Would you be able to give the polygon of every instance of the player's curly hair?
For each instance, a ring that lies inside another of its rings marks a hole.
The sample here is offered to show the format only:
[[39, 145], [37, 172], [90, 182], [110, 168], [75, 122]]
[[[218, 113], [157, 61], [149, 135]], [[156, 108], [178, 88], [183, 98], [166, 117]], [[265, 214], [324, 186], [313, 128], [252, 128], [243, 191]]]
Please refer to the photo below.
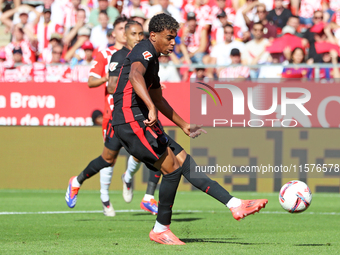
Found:
[[149, 23], [149, 33], [152, 32], [161, 32], [165, 30], [173, 31], [173, 30], [177, 31], [179, 27], [179, 25], [177, 21], [172, 17], [171, 16], [164, 13], [162, 13], [152, 17]]

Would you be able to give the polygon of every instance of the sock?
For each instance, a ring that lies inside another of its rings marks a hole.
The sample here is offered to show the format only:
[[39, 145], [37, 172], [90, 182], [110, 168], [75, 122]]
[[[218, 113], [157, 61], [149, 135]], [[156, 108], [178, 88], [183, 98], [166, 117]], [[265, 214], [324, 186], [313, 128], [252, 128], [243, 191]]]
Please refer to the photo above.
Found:
[[133, 175], [137, 172], [141, 164], [141, 162], [138, 162], [134, 160], [133, 156], [130, 156], [128, 160], [127, 168], [125, 173], [124, 180], [127, 183], [131, 183]]
[[81, 185], [86, 179], [90, 178], [94, 175], [98, 173], [102, 168], [110, 166], [111, 164], [107, 162], [100, 156], [99, 157], [91, 161], [87, 167], [78, 175], [77, 180]]
[[78, 182], [77, 178], [74, 178], [72, 181], [72, 186], [76, 187], [80, 187], [82, 185]]
[[163, 225], [161, 224], [157, 221], [156, 220], [153, 230], [156, 234], [157, 233], [163, 232], [169, 229], [169, 225]]
[[149, 172], [149, 179], [147, 187], [146, 194], [151, 195], [153, 196], [157, 187], [157, 185], [161, 176], [161, 172], [159, 171], [155, 172], [151, 170]]
[[109, 188], [110, 186], [113, 173], [113, 167], [111, 166], [107, 167], [106, 167], [100, 170], [100, 184], [101, 188], [100, 190], [101, 196], [100, 194], [101, 200], [101, 201], [105, 202], [109, 201]]
[[160, 187], [159, 192], [159, 198], [158, 209], [157, 220], [160, 224], [165, 225], [170, 225], [171, 221], [172, 212], [172, 208], [174, 201], [178, 185], [180, 181], [182, 173], [182, 167], [177, 168], [174, 172], [164, 175], [163, 176]]
[[145, 194], [143, 198], [143, 200], [147, 201], [151, 201], [149, 200], [154, 199], [154, 196], [153, 195]]
[[190, 175], [190, 169], [196, 169], [197, 164], [196, 163], [189, 154], [188, 154], [182, 166], [183, 170], [183, 174], [188, 181], [197, 188], [211, 196], [225, 205], [227, 204], [232, 197], [228, 192], [215, 181], [211, 180], [205, 173], [199, 172], [195, 172], [193, 179]]
[[103, 202], [103, 203], [105, 207], [109, 208], [110, 206], [110, 201], [109, 200], [105, 202]]
[[229, 209], [233, 207], [237, 207], [241, 205], [241, 199], [240, 199], [233, 197], [232, 197], [226, 205]]

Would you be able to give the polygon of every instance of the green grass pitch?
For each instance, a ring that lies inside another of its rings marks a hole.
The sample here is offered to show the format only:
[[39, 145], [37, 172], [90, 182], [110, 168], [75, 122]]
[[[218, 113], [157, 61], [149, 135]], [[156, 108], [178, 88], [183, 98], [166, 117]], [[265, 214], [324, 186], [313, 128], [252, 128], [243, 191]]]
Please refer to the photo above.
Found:
[[106, 217], [101, 213], [101, 204], [98, 191], [80, 191], [75, 209], [69, 209], [64, 201], [65, 191], [42, 190], [38, 191], [30, 190], [0, 190], [0, 254], [339, 254], [340, 250], [340, 194], [323, 193], [313, 194], [313, 200], [309, 209], [301, 214], [289, 214], [281, 209], [278, 199], [278, 194], [244, 193], [232, 193], [236, 196], [245, 199], [268, 198], [269, 202], [264, 210], [239, 222], [234, 220], [228, 209], [218, 202], [199, 191], [189, 192], [179, 192], [176, 198], [171, 229], [180, 239], [186, 242], [186, 246], [169, 246], [157, 244], [149, 240], [148, 234], [152, 227], [156, 217], [140, 210], [139, 203], [143, 197], [143, 192], [135, 192], [133, 201], [129, 204], [124, 203], [121, 192], [115, 191], [110, 193], [112, 203], [117, 213], [116, 218]]

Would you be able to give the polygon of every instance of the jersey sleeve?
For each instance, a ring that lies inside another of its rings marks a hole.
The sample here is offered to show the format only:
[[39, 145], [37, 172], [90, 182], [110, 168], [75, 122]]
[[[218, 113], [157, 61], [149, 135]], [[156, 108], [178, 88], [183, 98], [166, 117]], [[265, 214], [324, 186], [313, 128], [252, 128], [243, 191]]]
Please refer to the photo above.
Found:
[[99, 79], [100, 78], [104, 76], [105, 76], [105, 67], [107, 62], [106, 61], [103, 56], [101, 52], [98, 52], [95, 57], [93, 61], [92, 59], [91, 66], [91, 68], [89, 74], [89, 76], [92, 76]]
[[120, 52], [118, 51], [111, 56], [111, 60], [109, 66], [109, 74], [110, 78], [112, 76], [117, 77], [119, 76], [120, 70], [124, 61], [122, 59], [119, 55], [120, 55]]
[[141, 62], [146, 69], [148, 68], [149, 63], [155, 56], [151, 55], [153, 54], [149, 51], [145, 49], [146, 50], [143, 50], [139, 47], [136, 51], [132, 51], [129, 55], [129, 57], [131, 65], [135, 62]]

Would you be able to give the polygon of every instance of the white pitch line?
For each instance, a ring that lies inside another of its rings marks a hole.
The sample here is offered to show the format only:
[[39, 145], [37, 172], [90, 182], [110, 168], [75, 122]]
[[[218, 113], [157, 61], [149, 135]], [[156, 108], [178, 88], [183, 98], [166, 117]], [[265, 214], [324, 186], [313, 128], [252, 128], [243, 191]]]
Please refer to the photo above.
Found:
[[[26, 215], [31, 214], [29, 215], [44, 214], [75, 214], [80, 213], [78, 214], [93, 213], [102, 213], [102, 210], [95, 210], [93, 211], [53, 211], [33, 212], [0, 212], [0, 215]], [[229, 212], [227, 211], [213, 211], [193, 210], [174, 210], [173, 212], [194, 213], [220, 213]], [[302, 214], [317, 215], [340, 215], [340, 212], [305, 212]], [[281, 211], [262, 211], [259, 213], [270, 214], [288, 214], [287, 212]], [[114, 210], [118, 213], [122, 213], [141, 212], [145, 212], [142, 210]]]

